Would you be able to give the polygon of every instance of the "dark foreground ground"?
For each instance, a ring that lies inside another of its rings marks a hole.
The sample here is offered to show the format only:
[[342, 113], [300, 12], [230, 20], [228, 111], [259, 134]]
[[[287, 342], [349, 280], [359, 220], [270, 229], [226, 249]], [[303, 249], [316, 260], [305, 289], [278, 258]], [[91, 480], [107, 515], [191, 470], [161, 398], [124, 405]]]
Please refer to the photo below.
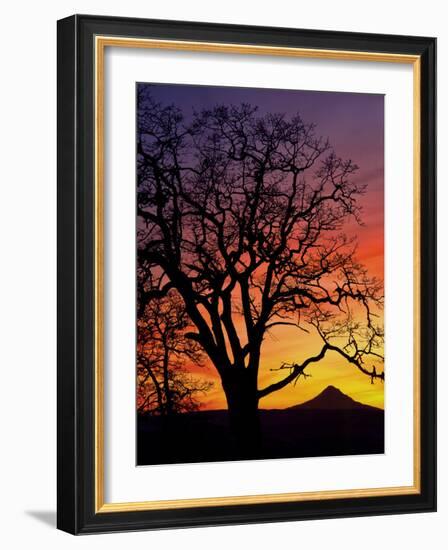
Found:
[[[367, 454], [380, 454], [384, 452], [384, 411], [356, 403], [334, 404], [335, 409], [328, 401], [319, 408], [320, 402], [313, 400], [307, 404], [280, 410], [260, 410], [260, 417], [262, 440], [262, 447], [257, 453], [257, 458], [262, 459]], [[178, 415], [168, 426], [163, 418], [151, 416], [139, 416], [137, 424], [137, 464], [142, 465], [171, 463], [184, 463], [238, 460], [246, 458], [239, 455], [228, 426], [227, 411], [217, 410]]]

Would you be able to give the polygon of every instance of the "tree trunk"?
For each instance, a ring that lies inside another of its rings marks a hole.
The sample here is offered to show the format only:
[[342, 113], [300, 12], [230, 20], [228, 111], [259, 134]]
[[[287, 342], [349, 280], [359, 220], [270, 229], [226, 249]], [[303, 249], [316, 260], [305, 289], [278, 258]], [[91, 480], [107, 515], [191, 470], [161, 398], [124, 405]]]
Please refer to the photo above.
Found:
[[247, 369], [233, 369], [224, 375], [222, 382], [227, 401], [230, 426], [234, 439], [235, 444], [236, 458], [259, 458], [261, 450], [261, 433], [258, 409], [257, 380], [256, 374], [252, 371]]

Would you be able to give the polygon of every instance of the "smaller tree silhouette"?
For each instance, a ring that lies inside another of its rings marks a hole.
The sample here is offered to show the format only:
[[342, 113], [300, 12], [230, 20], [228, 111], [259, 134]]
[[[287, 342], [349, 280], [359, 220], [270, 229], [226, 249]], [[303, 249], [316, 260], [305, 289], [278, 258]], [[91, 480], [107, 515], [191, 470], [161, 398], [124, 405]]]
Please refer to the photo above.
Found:
[[199, 409], [198, 395], [207, 392], [213, 384], [201, 380], [185, 372], [185, 362], [189, 360], [193, 364], [202, 366], [202, 353], [198, 344], [184, 337], [185, 330], [188, 326], [188, 319], [183, 304], [179, 298], [171, 294], [163, 298], [150, 300], [138, 320], [137, 369], [137, 408], [139, 413], [151, 413], [157, 415], [170, 416], [176, 413], [190, 412]]

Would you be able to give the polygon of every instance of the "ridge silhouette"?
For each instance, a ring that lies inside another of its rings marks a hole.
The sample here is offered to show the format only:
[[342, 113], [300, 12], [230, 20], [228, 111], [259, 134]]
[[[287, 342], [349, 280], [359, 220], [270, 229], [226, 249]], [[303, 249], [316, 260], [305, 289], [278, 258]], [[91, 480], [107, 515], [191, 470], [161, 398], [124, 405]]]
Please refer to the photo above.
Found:
[[339, 389], [332, 385], [328, 385], [323, 391], [313, 398], [303, 403], [286, 408], [288, 410], [307, 409], [330, 410], [354, 410], [358, 409], [381, 410], [375, 407], [356, 401], [344, 393]]
[[[384, 454], [384, 410], [358, 402], [330, 384], [320, 393], [306, 402], [283, 409], [259, 409], [259, 416], [263, 438], [263, 448], [254, 450], [253, 459], [291, 458], [319, 456], [337, 456], [363, 454]], [[171, 427], [173, 431], [168, 439], [164, 432], [164, 420], [161, 416], [141, 415], [138, 421], [139, 438], [137, 463], [141, 465], [148, 464], [179, 463], [236, 460], [248, 458], [238, 453], [229, 426], [227, 411], [222, 409], [190, 412], [176, 415]]]

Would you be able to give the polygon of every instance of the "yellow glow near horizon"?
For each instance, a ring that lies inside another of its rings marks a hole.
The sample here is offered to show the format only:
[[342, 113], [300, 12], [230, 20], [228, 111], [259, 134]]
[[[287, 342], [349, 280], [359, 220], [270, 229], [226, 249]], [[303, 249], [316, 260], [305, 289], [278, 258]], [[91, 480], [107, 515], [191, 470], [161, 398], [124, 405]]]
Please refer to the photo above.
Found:
[[[311, 364], [305, 371], [312, 376], [306, 379], [302, 377], [297, 380], [296, 384], [292, 383], [282, 389], [267, 396], [260, 401], [260, 408], [286, 408], [306, 401], [316, 396], [329, 385], [333, 385], [356, 401], [380, 408], [384, 408], [384, 384], [378, 379], [372, 384], [370, 378], [361, 372], [353, 365], [347, 363], [344, 359], [334, 352], [329, 352], [324, 359], [317, 363]], [[322, 346], [322, 342], [317, 335], [305, 334], [295, 327], [282, 326], [276, 328], [267, 335], [263, 344], [259, 377], [259, 389], [284, 378], [288, 371], [282, 370], [277, 370], [283, 362], [294, 362], [301, 363], [305, 358], [318, 354]], [[226, 399], [217, 373], [212, 364], [206, 364], [201, 368], [190, 367], [190, 372], [196, 376], [214, 383], [213, 388], [205, 395], [201, 397], [202, 409], [227, 409]]]

